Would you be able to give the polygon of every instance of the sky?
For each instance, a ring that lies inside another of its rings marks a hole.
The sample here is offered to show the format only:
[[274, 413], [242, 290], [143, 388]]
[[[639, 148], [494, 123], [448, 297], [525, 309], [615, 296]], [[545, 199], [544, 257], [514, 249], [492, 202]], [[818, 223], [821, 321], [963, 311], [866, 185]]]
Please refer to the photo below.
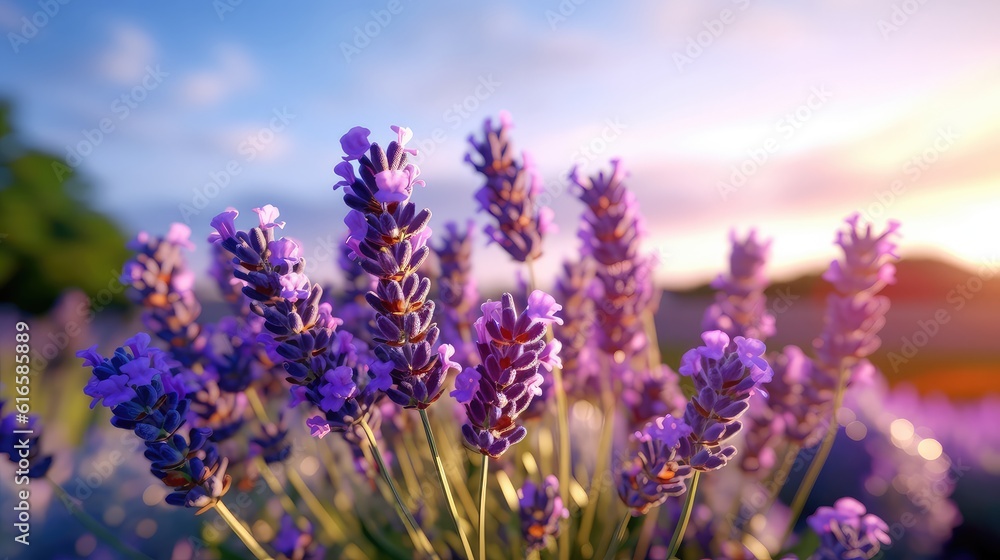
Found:
[[[389, 127], [397, 123], [413, 129], [425, 186], [413, 198], [434, 212], [432, 227], [472, 217], [485, 226], [472, 197], [481, 182], [463, 157], [484, 119], [507, 109], [514, 117], [516, 147], [532, 153], [561, 231], [548, 239], [541, 264], [543, 279], [580, 248], [575, 233], [582, 208], [566, 185], [571, 167], [592, 174], [621, 157], [647, 223], [646, 249], [658, 256], [657, 280], [669, 287], [706, 281], [725, 267], [730, 228], [742, 234], [752, 227], [773, 240], [771, 272], [779, 278], [822, 267], [837, 255], [832, 239], [846, 216], [857, 210], [881, 228], [889, 218], [901, 221], [903, 255], [933, 255], [972, 267], [996, 259], [1000, 224], [1000, 43], [995, 30], [1000, 4], [994, 1], [884, 0], [649, 2], [612, 3], [593, 0], [552, 0], [500, 3], [391, 1], [270, 4], [224, 0], [179, 6], [155, 3], [104, 5], [70, 0], [0, 1], [0, 96], [14, 102], [15, 125], [29, 143], [62, 156], [93, 186], [90, 203], [115, 218], [131, 235], [140, 230], [163, 234], [174, 220], [190, 224], [204, 260], [210, 218], [230, 205], [243, 211], [272, 202], [288, 222], [285, 233], [302, 241], [315, 275], [336, 274], [329, 250], [345, 231], [342, 197], [331, 190], [343, 132], [362, 124], [384, 145], [394, 136]], [[515, 272], [503, 253], [480, 237], [475, 260], [481, 281], [488, 284]]]

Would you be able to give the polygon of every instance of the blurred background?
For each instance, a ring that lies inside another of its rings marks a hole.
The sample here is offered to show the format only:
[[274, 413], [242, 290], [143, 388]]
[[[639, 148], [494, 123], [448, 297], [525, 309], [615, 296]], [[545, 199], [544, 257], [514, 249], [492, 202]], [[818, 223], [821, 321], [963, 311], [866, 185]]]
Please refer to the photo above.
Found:
[[[127, 516], [117, 492], [138, 490], [148, 505], [161, 500], [142, 493], [153, 481], [131, 460], [101, 478], [121, 479], [121, 488], [86, 484], [106, 448], [80, 390], [87, 376], [72, 353], [92, 344], [112, 349], [137, 322], [118, 281], [128, 241], [140, 231], [163, 235], [174, 221], [190, 225], [196, 245], [192, 268], [207, 268], [209, 220], [221, 210], [275, 204], [289, 224], [284, 233], [302, 241], [314, 276], [337, 284], [336, 247], [345, 231], [343, 203], [331, 189], [343, 132], [363, 124], [384, 144], [394, 123], [412, 127], [425, 187], [414, 198], [434, 211], [432, 226], [475, 216], [477, 177], [463, 157], [485, 118], [510, 110], [518, 146], [530, 153], [545, 181], [544, 201], [554, 209], [560, 232], [546, 240], [542, 285], [549, 284], [563, 257], [577, 254], [576, 226], [581, 210], [565, 178], [574, 166], [588, 173], [607, 168], [609, 158], [622, 157], [648, 225], [648, 249], [658, 256], [657, 280], [665, 291], [656, 322], [668, 364], [698, 341], [701, 317], [713, 294], [707, 283], [727, 266], [730, 229], [773, 237], [771, 301], [779, 329], [772, 343], [808, 345], [820, 331], [827, 284], [818, 276], [838, 253], [832, 239], [852, 211], [882, 228], [889, 218], [902, 222], [897, 283], [884, 291], [894, 302], [874, 361], [889, 381], [863, 435], [838, 441], [844, 456], [871, 447], [881, 425], [885, 447], [908, 461], [948, 460], [968, 467], [937, 493], [934, 511], [915, 504], [917, 490], [901, 474], [832, 459], [820, 485], [855, 484], [855, 495], [891, 523], [907, 512], [941, 530], [932, 539], [888, 552], [899, 557], [975, 557], [999, 536], [1000, 446], [991, 431], [1000, 417], [1000, 219], [1000, 78], [999, 3], [985, 1], [927, 2], [919, 0], [645, 2], [623, 5], [582, 0], [521, 1], [500, 6], [454, 2], [312, 2], [279, 9], [230, 0], [186, 8], [146, 3], [113, 8], [68, 0], [0, 1], [0, 8], [0, 219], [0, 369], [5, 397], [11, 394], [15, 321], [32, 320], [37, 373], [32, 406], [47, 422], [47, 447], [57, 455], [54, 477], [72, 491], [83, 480], [84, 506], [144, 547], [169, 542], [198, 521], [160, 504]], [[475, 271], [486, 294], [512, 287], [516, 270], [500, 249], [479, 238]], [[80, 528], [71, 524], [47, 550], [85, 556], [103, 549]], [[207, 311], [220, 298], [205, 275], [197, 280]], [[38, 515], [50, 525], [67, 516], [58, 503]], [[924, 439], [942, 443], [939, 453], [918, 449]], [[5, 540], [0, 553], [20, 553]]]

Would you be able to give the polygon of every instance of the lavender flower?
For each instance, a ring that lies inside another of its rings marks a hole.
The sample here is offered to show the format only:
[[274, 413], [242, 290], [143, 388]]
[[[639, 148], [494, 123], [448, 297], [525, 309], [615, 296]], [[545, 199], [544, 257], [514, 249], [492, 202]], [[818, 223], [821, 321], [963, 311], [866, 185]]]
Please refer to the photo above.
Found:
[[315, 540], [312, 525], [303, 518], [299, 524], [287, 513], [282, 516], [280, 527], [271, 544], [275, 550], [290, 560], [322, 560], [325, 556], [325, 548]]
[[215, 381], [208, 379], [201, 379], [202, 383], [198, 390], [189, 394], [191, 414], [194, 423], [197, 427], [212, 429], [210, 440], [217, 443], [230, 439], [243, 427], [248, 403], [246, 395], [241, 392], [223, 392]]
[[[372, 371], [360, 360], [351, 334], [335, 331], [341, 321], [333, 316], [331, 305], [320, 302], [323, 292], [320, 286], [312, 284], [304, 273], [305, 261], [296, 242], [286, 238], [274, 239], [274, 230], [283, 226], [285, 222], [276, 222], [278, 211], [274, 206], [255, 209], [260, 225], [247, 231], [236, 230], [237, 211], [225, 211], [211, 221], [217, 232], [209, 238], [235, 255], [235, 276], [245, 283], [243, 292], [251, 301], [251, 311], [264, 319], [265, 336], [261, 337], [273, 357], [281, 362], [289, 376], [287, 380], [294, 385], [292, 405], [307, 401], [318, 408], [322, 414], [307, 421], [313, 436], [321, 437], [332, 431], [344, 432], [362, 420], [388, 385], [389, 379], [385, 372]], [[346, 381], [342, 378], [345, 370], [349, 372], [350, 394], [344, 395]], [[336, 393], [344, 398], [331, 398]]]
[[870, 559], [878, 554], [882, 544], [890, 544], [891, 540], [887, 532], [889, 527], [882, 519], [872, 514], [866, 514], [865, 506], [853, 498], [846, 497], [838, 500], [833, 507], [821, 507], [807, 520], [809, 525], [820, 537], [820, 547], [811, 558], [816, 560], [863, 559]]
[[773, 315], [766, 310], [767, 300], [764, 291], [768, 284], [764, 268], [769, 257], [771, 240], [757, 241], [755, 230], [751, 230], [743, 242], [736, 237], [735, 231], [731, 232], [732, 252], [730, 258], [730, 269], [728, 277], [720, 275], [711, 284], [717, 291], [716, 302], [707, 309], [702, 324], [703, 330], [721, 330], [731, 337], [744, 336], [764, 340], [775, 333]]
[[129, 248], [138, 251], [136, 255], [124, 265], [121, 280], [124, 285], [130, 286], [129, 295], [134, 302], [143, 306], [142, 320], [145, 326], [159, 338], [171, 346], [175, 358], [188, 368], [199, 359], [204, 340], [197, 320], [201, 312], [201, 307], [193, 291], [194, 275], [188, 268], [182, 250], [195, 248], [190, 239], [190, 229], [184, 224], [174, 223], [165, 237], [151, 237], [145, 232], [139, 233], [135, 241], [129, 244]]
[[548, 475], [539, 487], [530, 481], [526, 481], [518, 493], [522, 535], [526, 542], [526, 551], [530, 553], [546, 547], [558, 535], [561, 519], [569, 518], [569, 511], [563, 504], [559, 494], [559, 482], [555, 476]]
[[283, 417], [276, 423], [268, 423], [260, 425], [260, 433], [250, 438], [250, 456], [262, 456], [265, 462], [269, 464], [282, 462], [290, 456], [292, 450], [291, 443], [287, 440], [288, 430]]
[[[52, 465], [53, 459], [52, 455], [43, 455], [40, 438], [43, 432], [39, 419], [36, 415], [28, 415], [25, 423], [19, 422], [17, 418], [22, 415], [14, 411], [0, 418], [0, 454], [6, 454], [11, 462], [19, 467], [15, 474], [19, 477], [24, 476], [31, 478], [40, 478], [44, 477]], [[0, 413], [2, 413], [6, 402], [0, 399]], [[22, 468], [26, 461], [28, 469]], [[22, 433], [13, 433], [17, 430]]]
[[538, 206], [537, 198], [542, 189], [541, 180], [528, 153], [522, 153], [523, 164], [517, 161], [508, 134], [513, 127], [509, 113], [501, 112], [499, 125], [495, 129], [491, 120], [486, 118], [483, 128], [484, 139], [478, 143], [473, 135], [468, 138], [478, 158], [478, 162], [471, 152], [465, 158], [487, 181], [475, 194], [481, 210], [488, 212], [498, 223], [485, 226], [485, 232], [489, 240], [495, 242], [505, 249], [516, 261], [525, 262], [539, 258], [542, 253], [542, 240], [544, 235], [555, 230], [552, 209]]
[[542, 382], [539, 367], [552, 366], [559, 356], [544, 341], [547, 324], [562, 321], [553, 315], [562, 308], [543, 292], [536, 290], [528, 299], [537, 303], [518, 314], [511, 295], [504, 293], [500, 302], [487, 302], [482, 305], [483, 315], [474, 324], [481, 363], [474, 368], [466, 368], [456, 379], [456, 390], [450, 394], [464, 404], [468, 420], [461, 428], [468, 447], [496, 459], [526, 436], [526, 429], [515, 422], [535, 396], [539, 395]]
[[891, 261], [898, 259], [892, 239], [899, 229], [899, 222], [890, 221], [886, 230], [880, 234], [874, 234], [871, 224], [859, 226], [860, 214], [854, 214], [846, 220], [850, 230], [838, 232], [837, 243], [844, 251], [844, 261], [834, 261], [823, 277], [833, 285], [837, 292], [828, 298], [824, 329], [815, 345], [818, 366], [838, 377], [841, 371], [853, 368], [881, 345], [877, 334], [885, 322], [884, 316], [890, 304], [886, 297], [874, 295], [885, 286], [894, 282], [895, 268]]
[[124, 346], [117, 349], [111, 358], [105, 359], [96, 350], [96, 345], [76, 353], [76, 356], [83, 358], [85, 366], [93, 368], [93, 373], [84, 389], [84, 393], [93, 398], [90, 409], [100, 403], [109, 408], [137, 397], [135, 386], [150, 385], [156, 375], [167, 391], [176, 393], [181, 396], [185, 396], [193, 386], [189, 373], [179, 370], [180, 364], [172, 359], [169, 354], [149, 345], [151, 340], [148, 334], [140, 332], [125, 342]]
[[835, 395], [842, 376], [847, 375], [848, 382], [859, 379], [873, 368], [866, 358], [880, 346], [880, 340], [877, 334], [884, 324], [889, 302], [887, 298], [876, 295], [885, 285], [894, 281], [894, 245], [891, 240], [900, 226], [892, 220], [884, 233], [874, 234], [871, 225], [859, 226], [859, 217], [856, 213], [847, 219], [850, 230], [838, 232], [837, 242], [844, 251], [843, 261], [834, 261], [823, 277], [833, 284], [837, 292], [828, 297], [823, 331], [815, 342], [816, 358], [810, 361], [799, 349], [787, 349], [783, 367], [774, 385], [776, 394], [770, 405], [775, 412], [783, 417], [787, 438], [806, 447], [817, 444], [824, 434], [823, 422], [831, 418]]
[[[414, 185], [421, 185], [418, 168], [407, 160], [407, 156], [415, 151], [404, 147], [412, 135], [408, 128], [392, 127], [399, 137], [384, 150], [377, 144], [371, 144], [363, 154], [360, 132], [357, 127], [341, 139], [347, 157], [335, 170], [344, 180], [333, 187], [345, 186], [344, 201], [351, 209], [345, 220], [351, 230], [348, 245], [364, 270], [378, 279], [378, 286], [365, 297], [376, 313], [373, 341], [376, 360], [371, 366], [378, 374], [391, 376], [392, 386], [386, 388], [386, 394], [396, 403], [407, 408], [426, 408], [440, 397], [448, 373], [461, 367], [449, 359], [455, 350], [448, 344], [436, 345], [440, 331], [433, 321], [435, 303], [428, 299], [430, 280], [421, 277], [418, 271], [429, 255], [428, 240], [431, 234], [428, 224], [431, 214], [427, 208], [419, 211], [409, 199]], [[360, 178], [354, 175], [353, 160], [357, 161]]]
[[654, 295], [652, 285], [652, 258], [640, 256], [640, 243], [644, 233], [644, 224], [634, 195], [623, 182], [627, 174], [619, 159], [612, 159], [612, 172], [608, 175], [602, 172], [587, 179], [581, 178], [575, 168], [569, 177], [579, 189], [579, 198], [587, 206], [580, 229], [579, 235], [583, 243], [583, 253], [597, 263], [596, 274], [598, 291], [593, 298], [598, 301], [596, 339], [597, 346], [618, 363], [623, 363], [643, 350], [648, 345], [641, 316], [650, 310]]
[[597, 358], [596, 352], [590, 344], [594, 319], [595, 298], [591, 294], [594, 277], [593, 261], [587, 258], [583, 258], [577, 261], [568, 261], [564, 262], [561, 274], [557, 277], [554, 288], [554, 297], [564, 305], [563, 324], [553, 326], [554, 338], [562, 343], [561, 355], [563, 364], [562, 370], [565, 389], [567, 393], [582, 397], [586, 396], [589, 391], [600, 387], [593, 382], [598, 372], [595, 362]]
[[[228, 490], [232, 478], [225, 474], [229, 459], [220, 457], [214, 443], [209, 440], [213, 432], [208, 428], [191, 428], [188, 439], [178, 433], [184, 424], [190, 405], [184, 386], [176, 382], [169, 370], [164, 373], [158, 350], [146, 348], [143, 343], [148, 343], [150, 337], [140, 334], [133, 338], [123, 347], [118, 348], [112, 358], [103, 358], [93, 348], [76, 353], [93, 372], [91, 387], [113, 378], [125, 376], [129, 392], [115, 392], [95, 398], [94, 404], [100, 399], [113, 411], [112, 424], [116, 427], [132, 431], [144, 441], [146, 447], [145, 456], [151, 463], [151, 472], [174, 491], [166, 497], [167, 504], [207, 509], [213, 506]], [[121, 399], [126, 395], [132, 395], [126, 400]], [[164, 379], [172, 382], [165, 385]]]
[[725, 443], [743, 428], [739, 418], [748, 410], [750, 398], [756, 391], [764, 392], [760, 385], [772, 381], [773, 371], [763, 356], [766, 349], [764, 343], [755, 339], [736, 336], [732, 341], [722, 331], [709, 331], [701, 334], [705, 344], [684, 354], [679, 373], [693, 378], [695, 392], [685, 409], [684, 420], [692, 429], [690, 452], [685, 453], [691, 466], [697, 470], [706, 471], [722, 468], [736, 452], [736, 448]]
[[[683, 482], [693, 474], [693, 469], [686, 464], [681, 445], [693, 434], [690, 426], [668, 414], [646, 424], [644, 428], [632, 435], [639, 447], [628, 461], [620, 467], [617, 485], [619, 495], [627, 507], [631, 508], [634, 515], [642, 515], [650, 509], [663, 503], [668, 497], [681, 495], [687, 490]], [[685, 450], [690, 446], [685, 443]]]
[[472, 340], [472, 326], [476, 305], [479, 300], [479, 296], [472, 270], [471, 260], [474, 222], [469, 219], [463, 232], [455, 222], [445, 223], [445, 232], [441, 245], [435, 249], [440, 265], [439, 298], [442, 304], [443, 316], [440, 327], [443, 339], [455, 342], [458, 361], [472, 365], [477, 358], [474, 344]]

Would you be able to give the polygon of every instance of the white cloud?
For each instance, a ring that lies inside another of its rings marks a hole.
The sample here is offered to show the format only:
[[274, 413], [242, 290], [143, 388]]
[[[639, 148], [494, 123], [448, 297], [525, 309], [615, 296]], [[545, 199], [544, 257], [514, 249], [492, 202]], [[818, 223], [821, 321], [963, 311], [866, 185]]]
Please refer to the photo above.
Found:
[[248, 53], [242, 48], [235, 45], [220, 45], [215, 48], [213, 57], [214, 63], [211, 68], [196, 71], [184, 77], [181, 89], [183, 101], [191, 105], [200, 106], [208, 106], [217, 104], [225, 100], [234, 93], [254, 83], [257, 75], [256, 67]]
[[147, 66], [151, 64], [156, 51], [155, 42], [147, 32], [133, 24], [127, 23], [117, 23], [112, 26], [111, 33], [111, 45], [98, 57], [98, 64], [102, 75], [120, 85], [132, 85], [141, 80], [147, 71]]

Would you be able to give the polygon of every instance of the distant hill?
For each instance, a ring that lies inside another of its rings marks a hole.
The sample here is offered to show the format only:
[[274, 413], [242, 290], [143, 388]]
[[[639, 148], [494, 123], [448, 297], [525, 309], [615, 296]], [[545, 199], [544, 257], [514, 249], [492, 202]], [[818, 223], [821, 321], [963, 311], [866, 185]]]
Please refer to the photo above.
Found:
[[[909, 258], [896, 263], [896, 283], [885, 288], [881, 293], [895, 302], [947, 302], [949, 297], [973, 299], [980, 304], [1000, 304], [1000, 262], [995, 272], [985, 268], [976, 271], [933, 258]], [[832, 290], [832, 286], [821, 277], [822, 272], [815, 272], [791, 280], [772, 283], [766, 292], [769, 297], [779, 293], [794, 293], [811, 300], [823, 301]], [[716, 291], [707, 283], [690, 289], [670, 292], [677, 296], [704, 297], [713, 295]]]

